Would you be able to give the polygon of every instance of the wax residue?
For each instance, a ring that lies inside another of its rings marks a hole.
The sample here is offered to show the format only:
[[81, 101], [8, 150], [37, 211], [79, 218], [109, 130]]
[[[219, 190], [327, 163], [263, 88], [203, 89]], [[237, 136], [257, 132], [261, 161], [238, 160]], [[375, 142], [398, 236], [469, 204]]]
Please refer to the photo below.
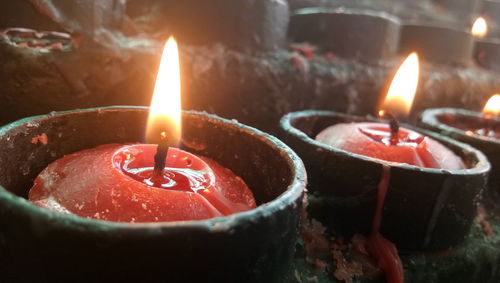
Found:
[[375, 258], [379, 266], [384, 272], [388, 283], [404, 283], [404, 275], [402, 263], [395, 245], [380, 234], [380, 228], [382, 217], [382, 212], [388, 188], [390, 177], [390, 167], [384, 164], [383, 168], [382, 175], [378, 188], [377, 201], [375, 213], [372, 224], [372, 230], [368, 240], [368, 248], [371, 256]]
[[[389, 129], [386, 127], [377, 127], [373, 126], [371, 127], [359, 127], [358, 130], [363, 134], [375, 141], [383, 144], [387, 146], [394, 145], [390, 142], [391, 137]], [[407, 146], [417, 148], [424, 140], [426, 137], [415, 132], [401, 130], [398, 133], [398, 141], [397, 146]]]

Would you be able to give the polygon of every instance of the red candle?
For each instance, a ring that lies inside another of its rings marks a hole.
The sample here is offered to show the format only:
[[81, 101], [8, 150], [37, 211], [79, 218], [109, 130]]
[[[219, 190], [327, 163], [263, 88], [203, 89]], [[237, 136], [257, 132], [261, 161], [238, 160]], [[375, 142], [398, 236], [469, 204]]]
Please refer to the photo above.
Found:
[[335, 125], [327, 128], [317, 135], [316, 139], [320, 142], [354, 153], [393, 162], [404, 163], [417, 166], [429, 168], [440, 168], [452, 170], [456, 170], [464, 168], [462, 160], [450, 150], [438, 142], [430, 138], [408, 129], [400, 128], [397, 134], [398, 138], [396, 144], [391, 144], [391, 130], [388, 125], [380, 123], [345, 123]]
[[411, 130], [400, 127], [393, 115], [400, 116], [407, 116], [411, 109], [418, 84], [419, 67], [417, 54], [413, 53], [409, 55], [398, 70], [391, 83], [386, 97], [379, 114], [388, 116], [392, 119], [390, 126], [385, 123], [360, 123], [338, 124], [325, 129], [317, 135], [316, 139], [321, 142], [354, 153], [393, 162], [403, 163], [428, 168], [439, 168], [453, 170], [465, 168], [462, 160], [450, 150], [436, 141]]
[[[402, 116], [409, 114], [414, 98], [418, 83], [419, 64], [417, 54], [411, 54], [402, 64], [394, 77], [383, 105], [382, 114], [391, 118], [390, 126], [384, 123], [353, 123], [337, 124], [325, 129], [317, 135], [316, 140], [334, 147], [357, 154], [393, 162], [404, 163], [420, 167], [437, 168], [452, 170], [464, 168], [462, 160], [451, 151], [436, 141], [411, 130], [399, 127], [399, 122], [391, 115]], [[376, 208], [372, 223], [372, 230], [367, 245], [369, 252], [377, 261], [379, 266], [385, 273], [386, 278], [389, 283], [404, 283], [404, 276], [403, 267], [395, 245], [381, 235], [379, 231], [382, 220], [382, 212], [386, 195], [390, 181], [390, 169], [389, 165], [384, 165], [378, 189]]]
[[[494, 94], [487, 102], [484, 107], [482, 112], [484, 119], [478, 123], [476, 127], [466, 129], [466, 132], [469, 136], [474, 134], [486, 137], [500, 139], [500, 133], [495, 130], [493, 119], [499, 115], [500, 111], [500, 94]], [[471, 125], [466, 125], [469, 127]]]
[[160, 65], [151, 107], [147, 130], [147, 139], [151, 144], [133, 144], [129, 145], [109, 144], [71, 154], [55, 161], [42, 171], [36, 179], [29, 193], [29, 200], [40, 206], [65, 213], [72, 213], [83, 217], [118, 222], [149, 222], [195, 220], [211, 218], [248, 210], [257, 207], [252, 192], [241, 178], [211, 159], [195, 155], [168, 145], [167, 141], [177, 145], [181, 138], [181, 123], [180, 76], [177, 46], [174, 40], [170, 39], [165, 46]]
[[162, 176], [155, 176], [153, 168], [153, 161], [157, 146], [144, 144], [126, 145], [110, 144], [68, 155], [52, 163], [37, 176], [28, 198], [37, 205], [61, 212], [71, 213], [84, 217], [110, 221], [127, 222], [146, 222], [196, 220], [226, 215], [255, 208], [255, 203], [252, 193], [243, 180], [230, 171], [209, 158], [200, 157], [175, 148], [169, 148], [165, 169]]

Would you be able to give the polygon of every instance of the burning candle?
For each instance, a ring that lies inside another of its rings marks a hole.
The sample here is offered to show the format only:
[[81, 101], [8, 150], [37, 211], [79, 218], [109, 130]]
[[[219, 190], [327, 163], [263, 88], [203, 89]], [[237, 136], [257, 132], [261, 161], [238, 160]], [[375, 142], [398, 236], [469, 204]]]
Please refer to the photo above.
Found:
[[404, 128], [400, 128], [395, 117], [403, 117], [409, 114], [415, 95], [418, 83], [419, 67], [417, 54], [413, 53], [409, 55], [399, 68], [391, 83], [380, 112], [381, 116], [389, 116], [391, 120], [390, 125], [379, 123], [341, 123], [327, 128], [317, 135], [316, 140], [323, 143], [354, 153], [393, 162], [403, 163], [428, 168], [441, 168], [453, 170], [465, 168], [460, 158], [438, 142], [414, 131]]
[[500, 112], [500, 94], [494, 94], [487, 102], [484, 107], [483, 109], [483, 113], [488, 117], [486, 118], [490, 118], [493, 116], [498, 116], [498, 115]]
[[438, 115], [440, 116], [438, 118], [439, 122], [454, 128], [460, 131], [465, 135], [472, 137], [490, 139], [488, 138], [500, 139], [500, 132], [496, 130], [498, 123], [498, 115], [500, 112], [500, 94], [493, 94], [485, 104], [481, 113], [463, 110], [458, 111], [458, 108], [455, 114], [451, 109], [434, 109], [426, 111], [422, 114], [422, 119], [425, 127], [428, 122], [432, 124], [438, 121], [426, 121], [426, 117]]
[[[462, 142], [466, 143], [483, 152], [488, 158], [492, 166], [492, 172], [497, 172], [500, 167], [500, 122], [498, 116], [500, 112], [500, 94], [495, 94], [485, 103], [482, 112], [473, 111], [462, 109], [445, 108], [429, 109], [420, 114], [419, 125], [430, 130], [438, 132]], [[488, 181], [489, 187], [488, 193], [498, 193], [500, 186], [500, 176], [497, 174], [491, 174]]]
[[486, 36], [488, 32], [488, 26], [486, 20], [482, 17], [478, 17], [473, 23], [471, 31], [472, 35], [478, 38], [482, 38]]
[[500, 111], [500, 94], [494, 94], [486, 103], [482, 110], [483, 120], [477, 121], [475, 125], [463, 125], [462, 127], [466, 128], [466, 134], [471, 135], [478, 135], [486, 137], [490, 137], [500, 139], [500, 133], [495, 130], [495, 124], [493, 120], [497, 118]]
[[[18, 281], [36, 281], [40, 278], [49, 278], [53, 281], [67, 281], [73, 278], [85, 278], [92, 281], [156, 281], [166, 278], [172, 281], [200, 282], [209, 279], [215, 282], [237, 282], [251, 279], [257, 282], [276, 281], [287, 276], [293, 255], [306, 180], [305, 170], [299, 157], [279, 140], [251, 127], [210, 114], [192, 111], [182, 111], [182, 145], [192, 153], [213, 158], [243, 178], [251, 189], [259, 206], [243, 213], [197, 221], [138, 223], [99, 221], [42, 208], [26, 200], [34, 179], [48, 164], [66, 155], [89, 148], [112, 143], [129, 143], [143, 140], [150, 108], [133, 106], [113, 106], [109, 107], [67, 111], [23, 119], [0, 129], [0, 198], [0, 221], [1, 225], [0, 262], [10, 263], [2, 268], [2, 276]], [[151, 146], [151, 155], [156, 154], [156, 146]], [[121, 187], [115, 189], [114, 194], [124, 191]], [[32, 272], [25, 272], [25, 266], [30, 266]], [[82, 184], [79, 179], [73, 186]], [[152, 166], [149, 156], [146, 161]]]
[[39, 206], [66, 213], [70, 213], [85, 217], [109, 221], [128, 222], [148, 222], [193, 220], [204, 219], [226, 215], [255, 208], [256, 204], [252, 193], [244, 181], [228, 169], [223, 167], [213, 160], [203, 157], [169, 146], [179, 144], [181, 139], [181, 126], [180, 77], [177, 46], [172, 38], [167, 42], [163, 53], [151, 106], [146, 136], [149, 144], [109, 144], [71, 154], [55, 161], [40, 173], [29, 193], [29, 199]]
[[494, 36], [487, 36], [489, 32], [488, 23], [483, 17], [478, 17], [474, 23], [471, 30], [472, 35], [477, 39], [475, 43], [474, 52], [473, 56], [477, 63], [481, 66], [488, 69], [499, 70], [500, 54], [500, 43], [499, 39]]
[[[389, 125], [382, 123], [340, 123], [325, 129], [317, 135], [316, 140], [320, 142], [352, 153], [393, 162], [402, 163], [421, 167], [454, 170], [465, 168], [461, 159], [451, 151], [437, 141], [411, 130], [399, 127], [399, 124], [395, 117], [402, 117], [409, 114], [415, 95], [418, 83], [419, 66], [417, 54], [413, 53], [407, 57], [398, 70], [391, 83], [386, 97], [379, 114], [390, 119]], [[387, 281], [391, 283], [404, 282], [403, 267], [395, 245], [379, 233], [382, 220], [382, 212], [390, 180], [390, 169], [389, 165], [384, 165], [381, 179], [378, 188], [377, 201], [372, 223], [372, 227], [367, 246], [371, 254], [377, 261], [379, 266], [385, 273]]]

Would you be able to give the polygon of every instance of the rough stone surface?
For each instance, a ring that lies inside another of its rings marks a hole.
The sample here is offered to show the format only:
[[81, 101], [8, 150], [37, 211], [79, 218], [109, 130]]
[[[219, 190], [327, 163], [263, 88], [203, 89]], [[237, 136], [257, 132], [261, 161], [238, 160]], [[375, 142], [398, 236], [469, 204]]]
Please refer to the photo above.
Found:
[[[466, 242], [457, 248], [436, 253], [409, 253], [401, 252], [400, 255], [403, 262], [405, 275], [405, 282], [410, 283], [462, 283], [477, 282], [494, 283], [500, 281], [500, 271], [498, 267], [500, 263], [500, 222], [499, 213], [495, 212], [487, 216], [493, 232], [492, 236], [487, 236], [477, 221]], [[333, 275], [333, 262], [331, 257], [325, 259], [326, 267], [325, 271], [316, 267], [308, 261], [304, 249], [303, 242], [299, 240], [297, 244], [297, 250], [291, 272], [288, 276], [289, 282], [341, 283]], [[386, 282], [380, 275], [371, 279], [364, 278], [358, 279], [354, 282], [366, 283]]]
[[[282, 115], [295, 110], [310, 109], [332, 110], [355, 114], [375, 114], [377, 102], [398, 62], [388, 62], [384, 65], [368, 65], [338, 58], [331, 54], [316, 53], [309, 58], [291, 48], [269, 53], [251, 54], [230, 50], [221, 45], [198, 47], [181, 45], [181, 60], [185, 109], [205, 110], [229, 118], [233, 118], [262, 129], [274, 132]], [[84, 42], [82, 46], [69, 52], [55, 51], [44, 54], [36, 50], [13, 46], [3, 37], [0, 41], [0, 80], [2, 87], [0, 123], [6, 123], [23, 117], [55, 111], [94, 106], [119, 105], [149, 105], [160, 51], [160, 42], [137, 38], [130, 38], [119, 41], [113, 49]], [[456, 68], [422, 63], [420, 86], [415, 103], [415, 111], [433, 107], [456, 107], [479, 110], [489, 96], [500, 88], [497, 74], [474, 66]]]

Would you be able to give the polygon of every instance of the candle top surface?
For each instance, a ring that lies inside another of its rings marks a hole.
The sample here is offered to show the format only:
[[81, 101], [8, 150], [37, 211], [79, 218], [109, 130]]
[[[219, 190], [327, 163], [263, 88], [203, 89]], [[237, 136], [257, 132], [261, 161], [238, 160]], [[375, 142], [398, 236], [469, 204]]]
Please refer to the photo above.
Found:
[[242, 179], [213, 160], [174, 148], [169, 149], [163, 175], [155, 179], [153, 175], [153, 159], [156, 149], [156, 145], [143, 144], [129, 145], [109, 144], [67, 155], [53, 162], [40, 173], [29, 193], [29, 200], [39, 206], [65, 213], [75, 214], [82, 217], [115, 222], [153, 222], [198, 220], [227, 215], [257, 207], [251, 191]]
[[461, 158], [440, 143], [432, 139], [414, 131], [404, 128], [400, 128], [398, 135], [398, 143], [394, 145], [391, 144], [391, 131], [388, 125], [381, 123], [341, 123], [329, 127], [320, 132], [316, 137], [316, 141], [353, 153], [387, 161], [407, 164], [422, 167], [429, 168], [453, 170], [458, 170], [466, 168]]
[[473, 136], [477, 136], [485, 138], [492, 138], [500, 140], [500, 124], [497, 118], [489, 118], [482, 114], [478, 113], [477, 112], [477, 116], [469, 115], [458, 114], [454, 115], [448, 114], [438, 116], [438, 121], [450, 127], [463, 131], [466, 135]]

